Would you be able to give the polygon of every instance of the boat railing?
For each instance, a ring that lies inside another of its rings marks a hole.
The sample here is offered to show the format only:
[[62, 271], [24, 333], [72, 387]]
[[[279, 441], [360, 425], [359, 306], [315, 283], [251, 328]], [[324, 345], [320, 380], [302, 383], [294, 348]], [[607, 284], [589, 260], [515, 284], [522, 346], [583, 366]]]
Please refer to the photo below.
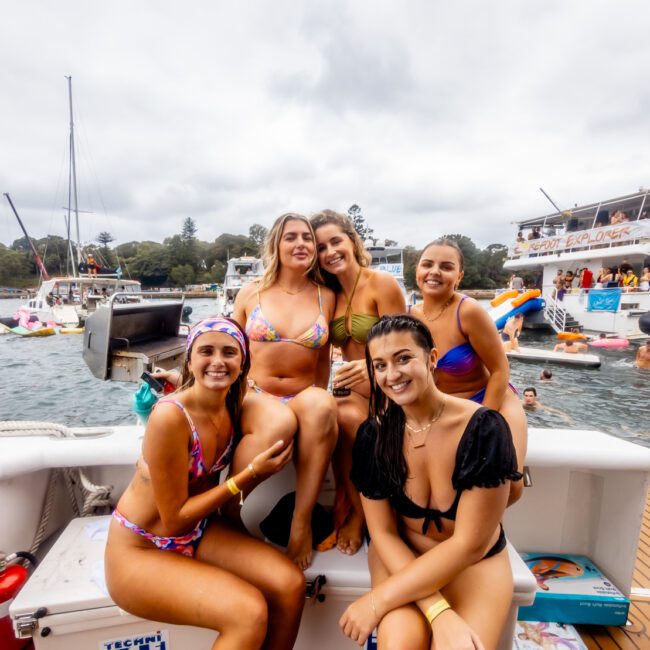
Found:
[[567, 310], [556, 300], [550, 296], [545, 296], [545, 307], [544, 312], [547, 320], [553, 329], [557, 332], [565, 331], [567, 316]]

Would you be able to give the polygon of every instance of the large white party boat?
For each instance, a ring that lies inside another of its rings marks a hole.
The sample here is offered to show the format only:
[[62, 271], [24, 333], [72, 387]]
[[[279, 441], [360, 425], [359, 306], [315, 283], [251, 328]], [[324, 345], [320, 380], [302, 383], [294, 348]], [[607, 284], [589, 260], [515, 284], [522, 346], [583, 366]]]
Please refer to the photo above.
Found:
[[[603, 285], [596, 282], [603, 268], [617, 270], [632, 268], [636, 277], [650, 264], [650, 190], [642, 189], [636, 193], [584, 205], [517, 222], [520, 234], [519, 240], [510, 246], [504, 268], [512, 271], [523, 270], [541, 270], [541, 291], [546, 304], [544, 313], [546, 320], [557, 331], [566, 330], [568, 320], [572, 325], [588, 332], [635, 338], [645, 336], [639, 328], [639, 318], [650, 311], [650, 292], [647, 287], [619, 286], [617, 282], [609, 282]], [[560, 269], [565, 275], [570, 270], [576, 278], [571, 289], [558, 294], [554, 281]], [[591, 287], [579, 287], [579, 271], [584, 268], [590, 269], [594, 282]]]

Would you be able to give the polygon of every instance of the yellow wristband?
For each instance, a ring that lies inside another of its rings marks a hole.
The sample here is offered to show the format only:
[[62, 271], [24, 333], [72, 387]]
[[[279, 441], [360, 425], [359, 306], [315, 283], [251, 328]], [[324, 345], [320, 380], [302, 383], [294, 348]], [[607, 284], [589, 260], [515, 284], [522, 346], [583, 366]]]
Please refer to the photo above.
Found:
[[237, 485], [234, 479], [235, 478], [230, 477], [226, 482], [226, 485], [228, 489], [232, 495], [236, 495], [240, 493], [241, 491], [239, 487]]
[[426, 611], [425, 616], [431, 625], [437, 617], [443, 612], [452, 607], [449, 604], [445, 599], [441, 599], [433, 605], [429, 607]]

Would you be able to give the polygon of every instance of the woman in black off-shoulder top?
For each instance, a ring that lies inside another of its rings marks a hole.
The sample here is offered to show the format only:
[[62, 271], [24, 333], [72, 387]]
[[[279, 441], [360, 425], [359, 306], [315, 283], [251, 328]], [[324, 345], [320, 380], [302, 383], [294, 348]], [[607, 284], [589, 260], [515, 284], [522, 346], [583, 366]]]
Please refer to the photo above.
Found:
[[497, 645], [512, 599], [512, 579], [501, 520], [508, 498], [510, 481], [520, 480], [512, 437], [506, 421], [499, 413], [466, 400], [443, 394], [436, 388], [432, 374], [438, 357], [428, 328], [415, 317], [403, 315], [382, 318], [370, 331], [365, 352], [372, 389], [369, 417], [358, 430], [353, 456], [352, 480], [360, 493], [371, 538], [369, 561], [373, 590], [350, 605], [339, 622], [345, 634], [361, 644], [378, 625], [378, 648], [407, 647], [411, 650], [443, 650], [460, 647], [490, 650]]

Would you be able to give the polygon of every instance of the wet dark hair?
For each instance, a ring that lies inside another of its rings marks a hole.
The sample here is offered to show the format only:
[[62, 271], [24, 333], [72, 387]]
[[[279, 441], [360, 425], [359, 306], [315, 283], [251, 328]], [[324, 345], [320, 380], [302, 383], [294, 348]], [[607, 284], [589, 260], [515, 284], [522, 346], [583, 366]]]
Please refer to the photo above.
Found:
[[[221, 317], [228, 321], [242, 333], [245, 344], [245, 349], [243, 352], [244, 361], [242, 366], [240, 375], [230, 387], [226, 396], [226, 408], [228, 412], [238, 440], [241, 434], [240, 425], [240, 419], [243, 400], [246, 392], [247, 386], [248, 373], [250, 368], [250, 348], [248, 336], [243, 328], [236, 321], [231, 318]], [[201, 337], [197, 336], [187, 354], [182, 367], [182, 382], [181, 389], [189, 388], [195, 383], [195, 379], [189, 368], [189, 364], [194, 346]]]
[[537, 393], [535, 388], [533, 387], [528, 387], [523, 390], [524, 395], [526, 392], [532, 392], [537, 398]]
[[447, 246], [453, 248], [456, 252], [459, 259], [460, 271], [464, 271], [464, 255], [459, 245], [455, 240], [443, 237], [430, 242], [423, 248], [418, 261], [418, 265], [424, 253], [430, 247], [435, 245], [438, 246]]
[[394, 333], [409, 332], [415, 343], [428, 356], [435, 346], [431, 333], [426, 325], [415, 317], [405, 314], [382, 317], [371, 329], [367, 338], [365, 351], [366, 361], [371, 387], [369, 402], [369, 418], [377, 424], [378, 432], [375, 443], [374, 454], [374, 461], [392, 486], [398, 488], [404, 485], [408, 474], [408, 469], [403, 453], [403, 444], [405, 417], [403, 409], [384, 394], [377, 384], [371, 357], [369, 351], [369, 345], [372, 340]]
[[543, 369], [541, 374], [545, 379], [549, 379], [552, 378], [552, 371], [549, 369]]

